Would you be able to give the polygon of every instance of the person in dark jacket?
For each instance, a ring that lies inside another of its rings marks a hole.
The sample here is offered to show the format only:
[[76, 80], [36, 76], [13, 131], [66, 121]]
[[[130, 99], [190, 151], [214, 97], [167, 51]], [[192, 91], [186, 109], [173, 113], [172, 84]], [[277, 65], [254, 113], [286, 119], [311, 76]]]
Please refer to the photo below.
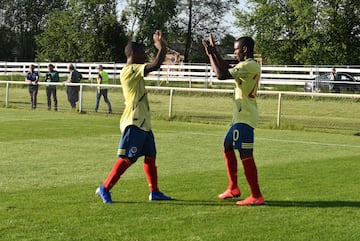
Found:
[[[67, 85], [67, 94], [68, 100], [70, 104], [72, 109], [75, 109], [76, 107], [76, 102], [80, 101], [79, 100], [79, 92], [80, 86]], [[64, 82], [66, 83], [79, 83], [82, 77], [82, 76], [75, 68], [73, 64], [70, 64], [68, 68], [69, 72], [70, 72], [67, 81]]]
[[37, 103], [38, 85], [39, 75], [38, 71], [35, 71], [35, 67], [32, 63], [32, 65], [30, 65], [29, 70], [26, 75], [25, 80], [26, 83], [28, 83], [28, 87], [31, 100], [31, 103], [32, 109], [36, 109]]

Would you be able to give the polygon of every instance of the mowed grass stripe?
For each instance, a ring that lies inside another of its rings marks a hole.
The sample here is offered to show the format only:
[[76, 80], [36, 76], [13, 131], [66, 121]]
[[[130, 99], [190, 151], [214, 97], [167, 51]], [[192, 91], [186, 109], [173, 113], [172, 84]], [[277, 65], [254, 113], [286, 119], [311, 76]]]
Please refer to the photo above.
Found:
[[[221, 145], [227, 126], [207, 124], [162, 121], [158, 120], [153, 121], [158, 150], [159, 185], [164, 192], [174, 197], [176, 201], [153, 203], [148, 201], [148, 189], [140, 160], [129, 169], [112, 191], [115, 205], [104, 205], [94, 194], [96, 188], [107, 175], [116, 159], [115, 155], [118, 142], [118, 116], [47, 112], [1, 109], [1, 118], [11, 120], [0, 126], [1, 135], [11, 136], [12, 141], [0, 140], [0, 240], [7, 240], [360, 240], [360, 235], [358, 231], [359, 221], [360, 195], [358, 173], [360, 167], [358, 150], [357, 137], [349, 135], [283, 130], [256, 129], [255, 157], [258, 164], [259, 179], [267, 204], [261, 207], [237, 207], [234, 200], [218, 200], [217, 195], [227, 187], [227, 180]], [[244, 198], [250, 193], [239, 162], [239, 184]], [[13, 131], [19, 127], [24, 131], [31, 127], [35, 135], [25, 135], [20, 131]], [[25, 116], [31, 118], [31, 126], [16, 120]], [[318, 145], [317, 143], [351, 145], [338, 148], [332, 145]], [[55, 131], [52, 135], [44, 130], [44, 120], [47, 127]]]

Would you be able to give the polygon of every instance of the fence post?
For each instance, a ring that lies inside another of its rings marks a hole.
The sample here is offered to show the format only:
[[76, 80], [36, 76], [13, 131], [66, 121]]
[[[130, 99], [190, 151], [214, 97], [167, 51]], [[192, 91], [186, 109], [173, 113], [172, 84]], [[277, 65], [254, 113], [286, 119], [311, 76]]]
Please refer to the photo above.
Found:
[[161, 79], [161, 75], [160, 71], [161, 73], [161, 68], [158, 68], [160, 69], [156, 72], [158, 73], [157, 76], [157, 86], [160, 86], [161, 82], [160, 77]]
[[279, 128], [280, 128], [281, 111], [281, 100], [282, 94], [281, 91], [278, 95], [278, 105], [277, 116], [277, 120], [276, 127]]
[[172, 116], [172, 109], [173, 95], [174, 90], [172, 87], [170, 90], [170, 94], [169, 109], [169, 118], [173, 117]]
[[79, 99], [79, 113], [82, 113], [82, 100], [83, 90], [83, 86], [84, 85], [80, 84], [80, 88]]
[[9, 95], [9, 82], [7, 82], [6, 85], [6, 92], [5, 107], [7, 108], [8, 107]]
[[205, 89], [207, 89], [208, 85], [208, 77], [209, 71], [208, 70], [208, 66], [209, 65], [205, 64]]

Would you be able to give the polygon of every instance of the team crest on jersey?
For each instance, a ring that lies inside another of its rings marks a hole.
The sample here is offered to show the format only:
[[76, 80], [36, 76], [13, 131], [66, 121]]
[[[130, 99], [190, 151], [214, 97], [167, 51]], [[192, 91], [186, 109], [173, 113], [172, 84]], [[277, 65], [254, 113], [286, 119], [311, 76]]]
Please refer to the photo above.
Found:
[[131, 146], [130, 152], [134, 154], [137, 152], [137, 147], [133, 146], [132, 148]]

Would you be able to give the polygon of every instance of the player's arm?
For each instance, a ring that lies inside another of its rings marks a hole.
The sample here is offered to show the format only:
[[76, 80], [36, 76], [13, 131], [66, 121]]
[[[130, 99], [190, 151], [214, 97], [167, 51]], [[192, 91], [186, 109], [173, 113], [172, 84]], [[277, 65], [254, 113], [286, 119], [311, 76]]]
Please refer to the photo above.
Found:
[[156, 70], [159, 69], [165, 58], [167, 49], [165, 40], [162, 38], [162, 34], [161, 31], [157, 30], [156, 31], [153, 35], [154, 45], [157, 49], [158, 51], [156, 56], [153, 62], [146, 65], [144, 70], [144, 74], [146, 75], [151, 72]]
[[213, 42], [213, 38], [210, 34], [209, 41], [203, 40], [202, 43], [209, 58], [210, 62], [211, 65], [218, 79], [221, 80], [233, 78], [230, 73], [228, 69], [231, 68], [229, 64], [225, 62], [218, 52]]

